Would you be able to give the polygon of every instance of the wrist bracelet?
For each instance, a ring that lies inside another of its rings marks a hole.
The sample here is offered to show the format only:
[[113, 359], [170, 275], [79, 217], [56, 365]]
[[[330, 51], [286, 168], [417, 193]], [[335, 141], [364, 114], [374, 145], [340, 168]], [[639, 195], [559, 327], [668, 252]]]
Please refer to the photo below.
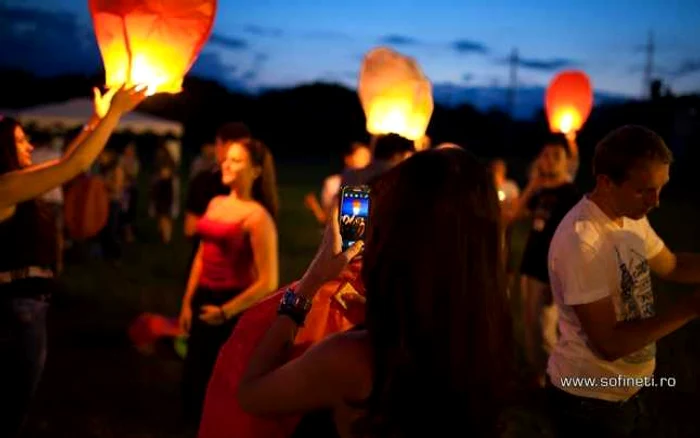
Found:
[[227, 317], [223, 308], [223, 306], [218, 306], [223, 322], [225, 322], [227, 321]]
[[298, 326], [303, 327], [307, 315], [311, 307], [312, 302], [309, 298], [296, 294], [290, 287], [283, 295], [280, 301], [277, 313], [291, 318]]

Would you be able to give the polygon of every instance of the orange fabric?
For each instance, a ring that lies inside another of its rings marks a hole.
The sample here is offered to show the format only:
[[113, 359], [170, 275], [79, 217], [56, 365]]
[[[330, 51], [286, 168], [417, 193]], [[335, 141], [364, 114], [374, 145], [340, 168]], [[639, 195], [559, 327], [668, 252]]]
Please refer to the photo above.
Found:
[[[222, 348], [210, 380], [200, 425], [198, 438], [284, 438], [291, 435], [301, 419], [301, 415], [294, 415], [271, 417], [258, 417], [246, 413], [240, 408], [236, 396], [238, 384], [256, 347], [276, 317], [277, 309], [281, 296], [289, 285], [282, 288], [273, 295], [245, 312], [240, 319], [234, 331]], [[292, 358], [301, 354], [309, 347], [331, 334], [347, 330], [358, 324], [363, 322], [363, 315], [348, 313], [334, 298], [336, 292], [348, 282], [362, 295], [365, 293], [359, 278], [360, 263], [356, 262], [343, 272], [338, 278], [323, 285], [315, 297], [304, 327], [300, 329], [295, 340], [295, 347]]]
[[83, 175], [71, 183], [64, 195], [64, 220], [70, 238], [79, 242], [95, 236], [103, 229], [107, 222], [109, 209], [109, 201], [106, 187], [101, 178]]

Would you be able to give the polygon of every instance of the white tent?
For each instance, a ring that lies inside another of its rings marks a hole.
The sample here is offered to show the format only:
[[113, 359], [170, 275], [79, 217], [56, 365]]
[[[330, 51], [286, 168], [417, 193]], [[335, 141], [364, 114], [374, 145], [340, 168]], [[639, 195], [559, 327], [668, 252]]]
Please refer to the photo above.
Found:
[[[93, 101], [89, 98], [76, 98], [64, 102], [48, 104], [20, 110], [16, 110], [17, 117], [23, 125], [35, 124], [42, 129], [62, 128], [67, 129], [78, 127], [86, 123], [93, 113]], [[161, 135], [171, 134], [180, 137], [182, 133], [182, 127], [180, 123], [171, 121], [135, 111], [132, 111], [121, 118], [117, 131], [132, 131], [139, 134], [149, 132]]]

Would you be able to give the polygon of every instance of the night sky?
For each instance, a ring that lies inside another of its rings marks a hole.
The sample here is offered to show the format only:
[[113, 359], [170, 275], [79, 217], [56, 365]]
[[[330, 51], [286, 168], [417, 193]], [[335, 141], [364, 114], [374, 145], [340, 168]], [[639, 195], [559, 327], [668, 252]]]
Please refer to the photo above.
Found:
[[[668, 82], [676, 93], [700, 91], [700, 4], [697, 0], [653, 1], [526, 1], [518, 0], [479, 2], [460, 0], [402, 1], [398, 0], [356, 0], [350, 1], [314, 0], [220, 0], [213, 36], [195, 65], [193, 73], [221, 81], [231, 87], [252, 90], [262, 87], [290, 86], [317, 80], [336, 82], [355, 87], [362, 55], [374, 46], [388, 45], [417, 59], [430, 79], [436, 84], [476, 87], [507, 86], [509, 75], [507, 58], [516, 46], [521, 56], [519, 78], [522, 86], [545, 86], [556, 71], [567, 68], [581, 68], [589, 74], [597, 90], [632, 96], [641, 94], [647, 36], [652, 29], [656, 46], [655, 74]], [[96, 70], [100, 65], [86, 0], [23, 0], [2, 2], [0, 8], [0, 42], [3, 48], [0, 65], [25, 68], [45, 75]]]

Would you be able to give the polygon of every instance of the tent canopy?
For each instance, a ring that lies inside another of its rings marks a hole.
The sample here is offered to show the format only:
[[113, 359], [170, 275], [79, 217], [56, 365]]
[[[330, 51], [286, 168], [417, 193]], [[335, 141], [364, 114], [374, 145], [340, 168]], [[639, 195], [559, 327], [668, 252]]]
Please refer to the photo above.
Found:
[[[24, 124], [36, 124], [39, 128], [48, 129], [60, 126], [70, 129], [84, 125], [94, 112], [93, 102], [91, 98], [76, 98], [64, 102], [48, 104], [15, 111], [18, 119]], [[150, 132], [160, 135], [172, 134], [178, 137], [182, 136], [182, 127], [180, 123], [171, 121], [136, 111], [132, 111], [121, 118], [117, 131], [132, 131], [139, 134]]]

